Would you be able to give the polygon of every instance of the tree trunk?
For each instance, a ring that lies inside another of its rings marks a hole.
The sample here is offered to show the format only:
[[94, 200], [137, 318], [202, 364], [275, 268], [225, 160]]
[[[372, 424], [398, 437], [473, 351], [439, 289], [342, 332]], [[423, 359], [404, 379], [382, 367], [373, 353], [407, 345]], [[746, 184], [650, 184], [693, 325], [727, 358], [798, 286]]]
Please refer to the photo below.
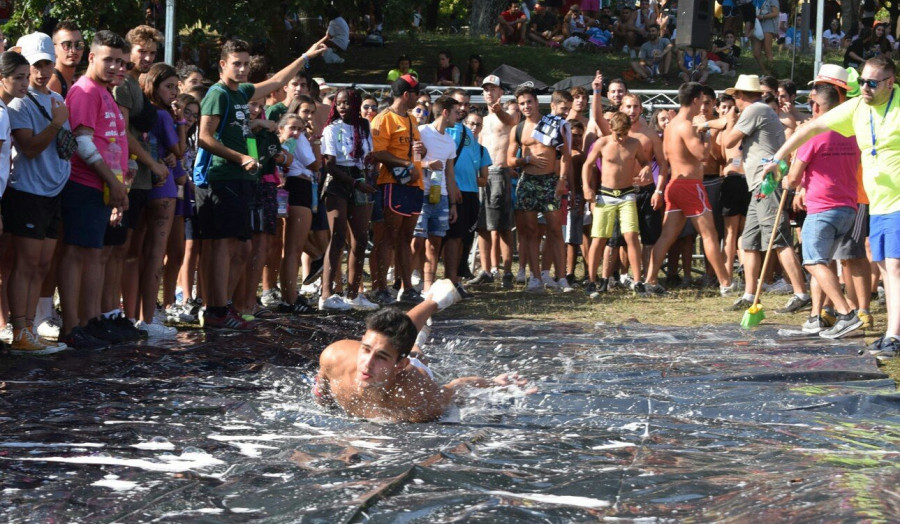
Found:
[[499, 15], [509, 4], [509, 0], [474, 0], [472, 4], [470, 18], [470, 35], [491, 35], [497, 22]]

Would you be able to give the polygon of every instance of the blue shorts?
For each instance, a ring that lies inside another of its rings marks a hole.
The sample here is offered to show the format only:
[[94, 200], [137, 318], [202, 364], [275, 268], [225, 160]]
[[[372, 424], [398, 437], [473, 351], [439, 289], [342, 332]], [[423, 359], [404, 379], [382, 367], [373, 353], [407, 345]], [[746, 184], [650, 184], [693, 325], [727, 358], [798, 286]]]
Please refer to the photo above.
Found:
[[801, 234], [802, 246], [803, 265], [827, 264], [832, 261], [836, 250], [843, 238], [852, 226], [856, 216], [856, 210], [846, 206], [831, 209], [817, 213], [808, 214], [804, 223]]
[[440, 237], [444, 237], [450, 228], [450, 218], [449, 201], [447, 195], [442, 195], [439, 204], [424, 203], [415, 228], [414, 236], [418, 238], [426, 238], [430, 236]]
[[900, 259], [900, 211], [885, 215], [870, 215], [870, 243], [872, 254], [872, 260], [876, 262], [880, 262], [888, 258]]
[[420, 214], [422, 209], [423, 201], [423, 190], [414, 186], [395, 184], [392, 183], [379, 186], [382, 194], [384, 212], [390, 211], [403, 216], [411, 216]]
[[87, 248], [102, 249], [104, 245], [105, 232], [111, 216], [111, 208], [103, 203], [103, 192], [69, 180], [61, 192], [61, 213], [63, 225], [63, 240], [65, 244]]

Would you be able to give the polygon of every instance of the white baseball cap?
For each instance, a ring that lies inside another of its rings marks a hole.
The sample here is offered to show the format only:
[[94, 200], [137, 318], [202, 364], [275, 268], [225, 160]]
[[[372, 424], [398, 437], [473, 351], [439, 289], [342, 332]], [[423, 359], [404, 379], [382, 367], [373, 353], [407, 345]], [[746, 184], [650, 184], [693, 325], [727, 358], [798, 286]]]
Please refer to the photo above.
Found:
[[26, 58], [29, 63], [33, 65], [43, 60], [48, 60], [55, 63], [55, 55], [54, 46], [51, 37], [44, 33], [36, 32], [21, 37], [17, 40], [15, 48], [18, 48], [18, 52]]
[[481, 86], [488, 85], [495, 85], [502, 88], [501, 81], [497, 75], [487, 75], [484, 79]]

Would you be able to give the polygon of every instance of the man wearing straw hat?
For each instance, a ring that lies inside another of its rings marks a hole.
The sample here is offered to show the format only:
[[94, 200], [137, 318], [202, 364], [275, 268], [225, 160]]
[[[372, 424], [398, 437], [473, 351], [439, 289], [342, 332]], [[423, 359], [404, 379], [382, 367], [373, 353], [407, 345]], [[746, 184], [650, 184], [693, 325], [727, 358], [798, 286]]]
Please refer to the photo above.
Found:
[[741, 146], [748, 186], [755, 198], [751, 198], [742, 239], [745, 270], [745, 294], [729, 309], [736, 311], [748, 308], [754, 302], [757, 280], [760, 276], [764, 251], [775, 227], [778, 231], [772, 246], [791, 282], [794, 294], [778, 313], [792, 313], [810, 306], [811, 300], [805, 289], [805, 281], [798, 258], [792, 248], [790, 224], [784, 213], [778, 224], [774, 224], [783, 189], [777, 188], [770, 196], [757, 195], [764, 178], [764, 159], [771, 158], [774, 153], [784, 142], [784, 129], [775, 111], [761, 100], [761, 89], [758, 75], [740, 75], [734, 87], [726, 90], [726, 94], [733, 96], [740, 116], [733, 109], [719, 119], [706, 122], [703, 126], [722, 130], [723, 147], [730, 148]]
[[821, 117], [800, 128], [773, 156], [773, 162], [764, 167], [766, 171], [774, 171], [777, 163], [814, 136], [832, 129], [845, 136], [854, 136], [862, 153], [863, 183], [870, 200], [870, 242], [873, 259], [881, 268], [887, 300], [887, 329], [884, 336], [868, 347], [879, 359], [896, 357], [900, 351], [900, 179], [895, 175], [900, 169], [900, 90], [895, 84], [895, 65], [888, 56], [880, 55], [866, 61], [859, 79], [862, 96], [847, 101]]

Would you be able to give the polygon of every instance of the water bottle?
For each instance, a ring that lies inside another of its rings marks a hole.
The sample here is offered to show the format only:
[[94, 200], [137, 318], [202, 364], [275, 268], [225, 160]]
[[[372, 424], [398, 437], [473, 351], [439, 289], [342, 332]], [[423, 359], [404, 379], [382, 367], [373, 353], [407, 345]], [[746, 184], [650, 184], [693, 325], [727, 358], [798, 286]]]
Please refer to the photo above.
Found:
[[357, 178], [354, 187], [354, 203], [358, 206], [366, 205], [369, 203], [368, 198], [368, 194], [358, 189], [359, 185], [365, 183], [365, 178]]
[[[122, 149], [116, 142], [116, 138], [110, 138], [106, 150], [102, 156], [104, 161], [116, 177], [119, 182], [123, 182], [124, 178], [121, 166], [121, 161]], [[103, 188], [103, 200], [105, 205], [109, 205], [110, 199], [110, 189], [108, 184], [104, 183]]]
[[279, 188], [276, 193], [277, 203], [277, 215], [283, 218], [288, 216], [288, 212], [289, 192], [283, 188]]
[[312, 190], [312, 195], [311, 204], [310, 208], [312, 213], [315, 214], [318, 212], [318, 200], [319, 200], [317, 175], [313, 174], [311, 182]]
[[128, 170], [124, 180], [127, 188], [129, 191], [138, 170], [137, 155], [131, 154], [129, 157], [128, 166]]
[[437, 170], [432, 170], [430, 177], [430, 185], [428, 199], [428, 204], [436, 204], [440, 203], [441, 197], [441, 180], [443, 175], [443, 171]]

